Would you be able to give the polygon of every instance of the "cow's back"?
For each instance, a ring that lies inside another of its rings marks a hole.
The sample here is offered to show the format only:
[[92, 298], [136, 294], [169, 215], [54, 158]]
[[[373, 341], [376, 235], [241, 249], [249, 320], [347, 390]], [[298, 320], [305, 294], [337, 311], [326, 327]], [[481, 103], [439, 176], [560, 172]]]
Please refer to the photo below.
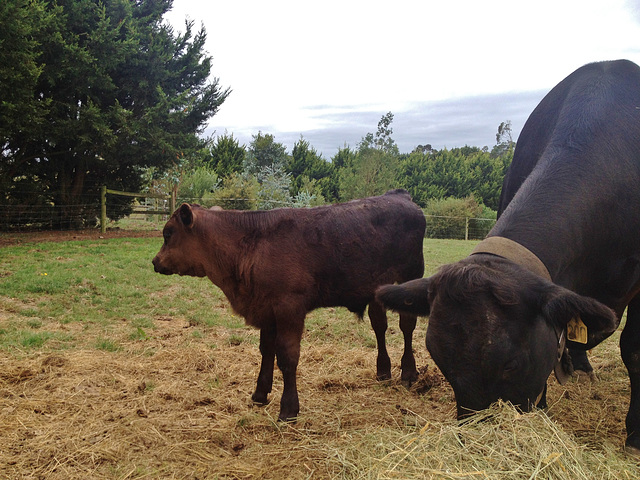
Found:
[[377, 286], [421, 277], [424, 271], [423, 242], [426, 224], [423, 212], [412, 202], [407, 192], [394, 191], [382, 196], [353, 201], [338, 205], [308, 210], [307, 223], [303, 229], [305, 238], [303, 245], [316, 253], [309, 267], [315, 272], [316, 282], [322, 289], [318, 306], [342, 305], [359, 314], [372, 299]]
[[[625, 150], [634, 149], [635, 145], [615, 145], [622, 140], [637, 138], [639, 133], [638, 108], [640, 93], [637, 86], [640, 81], [640, 70], [636, 64], [626, 60], [588, 64], [569, 75], [545, 96], [527, 120], [518, 138], [512, 162], [508, 169], [503, 182], [498, 211], [499, 218], [524, 182], [545, 155], [548, 157], [553, 149], [572, 148], [571, 141], [578, 142], [572, 147], [581, 148], [588, 142], [596, 146], [593, 150], [607, 154], [606, 150], [612, 146]], [[594, 132], [592, 137], [584, 134], [588, 131]], [[591, 156], [582, 157], [576, 157], [590, 160]], [[640, 160], [636, 155], [637, 164]]]
[[396, 190], [380, 196], [356, 200], [340, 204], [299, 209], [284, 208], [263, 212], [248, 212], [228, 211], [207, 213], [221, 226], [215, 228], [220, 232], [234, 232], [228, 260], [234, 267], [236, 292], [225, 291], [235, 308], [251, 322], [255, 313], [274, 303], [289, 301], [291, 296], [302, 299], [307, 311], [322, 307], [343, 306], [360, 315], [373, 299], [376, 287], [385, 284], [405, 281], [422, 276], [424, 271], [423, 242], [426, 223], [423, 213], [405, 190]]
[[533, 112], [519, 138], [512, 166], [504, 183], [503, 199], [506, 203], [496, 224], [489, 235], [507, 237], [532, 250], [548, 268], [554, 282], [581, 294], [591, 296], [611, 306], [623, 301], [611, 298], [618, 294], [617, 278], [629, 259], [639, 254], [637, 232], [640, 227], [640, 86], [640, 68], [632, 62], [621, 60], [587, 65], [575, 71], [548, 94]]

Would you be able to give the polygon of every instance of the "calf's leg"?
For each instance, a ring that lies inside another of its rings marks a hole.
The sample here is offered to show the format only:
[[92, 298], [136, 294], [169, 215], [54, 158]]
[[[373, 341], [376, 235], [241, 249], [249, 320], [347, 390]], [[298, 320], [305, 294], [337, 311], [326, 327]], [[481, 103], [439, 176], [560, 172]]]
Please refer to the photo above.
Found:
[[590, 363], [587, 356], [587, 352], [584, 350], [573, 349], [569, 349], [571, 359], [574, 370], [578, 370], [587, 373], [593, 372], [593, 368]]
[[299, 412], [299, 402], [296, 375], [300, 354], [300, 346], [304, 325], [305, 311], [281, 310], [277, 313], [275, 347], [277, 364], [282, 373], [284, 386], [280, 406], [280, 411], [278, 419], [282, 421], [295, 421]]
[[587, 355], [587, 351], [583, 350], [573, 349], [569, 348], [569, 356], [571, 359], [571, 364], [573, 369], [573, 373], [581, 380], [595, 382], [597, 379], [592, 366], [589, 361]]
[[263, 405], [268, 403], [268, 395], [272, 389], [275, 356], [276, 354], [276, 332], [275, 323], [271, 322], [260, 330], [260, 350], [262, 357], [260, 370], [255, 391], [252, 396], [252, 400], [257, 403]]
[[410, 385], [418, 379], [418, 375], [412, 344], [412, 337], [416, 326], [417, 320], [417, 316], [404, 313], [400, 313], [400, 329], [402, 330], [404, 338], [404, 350], [401, 362], [401, 370], [402, 368], [401, 379], [404, 382], [408, 382]]
[[377, 372], [376, 376], [377, 380], [387, 380], [391, 379], [391, 362], [386, 347], [386, 342], [385, 338], [386, 332], [388, 326], [386, 313], [384, 308], [376, 301], [372, 301], [368, 307], [368, 313], [376, 338], [378, 351], [377, 360]]
[[623, 361], [628, 370], [631, 390], [631, 397], [629, 409], [626, 419], [626, 427], [627, 433], [626, 448], [631, 454], [640, 455], [640, 296], [637, 295], [628, 306], [626, 324], [621, 335], [620, 346]]

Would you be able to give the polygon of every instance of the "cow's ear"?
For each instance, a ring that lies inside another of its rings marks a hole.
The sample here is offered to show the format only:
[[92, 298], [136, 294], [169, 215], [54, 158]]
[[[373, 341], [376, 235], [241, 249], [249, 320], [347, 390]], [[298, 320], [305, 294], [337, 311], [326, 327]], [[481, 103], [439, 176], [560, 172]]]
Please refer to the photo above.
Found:
[[398, 285], [387, 285], [379, 287], [376, 291], [376, 298], [385, 308], [400, 312], [404, 312], [424, 316], [429, 315], [430, 308], [429, 301], [429, 292], [430, 278], [423, 278], [409, 281]]
[[550, 321], [562, 328], [567, 328], [567, 337], [578, 347], [588, 349], [593, 347], [612, 334], [619, 325], [619, 320], [613, 310], [595, 299], [577, 294], [560, 286], [554, 285], [552, 289], [544, 295], [545, 300], [542, 306], [543, 315]]
[[179, 218], [182, 223], [185, 227], [192, 227], [194, 221], [194, 217], [192, 209], [189, 204], [183, 203], [180, 207], [178, 213]]

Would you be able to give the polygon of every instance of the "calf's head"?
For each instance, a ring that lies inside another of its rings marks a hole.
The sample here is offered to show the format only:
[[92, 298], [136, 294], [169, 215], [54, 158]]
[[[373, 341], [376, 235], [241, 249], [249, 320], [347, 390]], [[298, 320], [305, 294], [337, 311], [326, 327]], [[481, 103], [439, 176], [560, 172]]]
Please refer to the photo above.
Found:
[[593, 299], [579, 295], [544, 279], [507, 260], [487, 255], [474, 255], [454, 264], [445, 266], [434, 276], [401, 284], [379, 287], [376, 298], [389, 309], [429, 316], [426, 344], [431, 356], [452, 386], [455, 394], [459, 418], [487, 407], [501, 397], [526, 411], [536, 404], [545, 387], [547, 379], [558, 361], [558, 351], [566, 336], [567, 323], [580, 318], [588, 330], [587, 344], [569, 344], [589, 349], [612, 333], [617, 325], [617, 319], [612, 310]]
[[183, 204], [173, 214], [166, 224], [163, 230], [164, 242], [160, 250], [152, 261], [156, 272], [167, 275], [173, 274], [206, 277], [204, 257], [205, 253], [202, 244], [202, 234], [197, 227], [199, 223], [203, 222], [204, 209], [196, 205]]

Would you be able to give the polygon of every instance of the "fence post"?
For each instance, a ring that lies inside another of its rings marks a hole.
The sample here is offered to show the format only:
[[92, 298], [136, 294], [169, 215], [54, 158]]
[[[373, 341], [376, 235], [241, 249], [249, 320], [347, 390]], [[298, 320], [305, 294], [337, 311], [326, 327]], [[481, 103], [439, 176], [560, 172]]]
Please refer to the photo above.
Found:
[[107, 188], [105, 184], [101, 188], [101, 222], [100, 220], [101, 228], [101, 233], [105, 233], [106, 231], [106, 218], [107, 220], [106, 211], [106, 192]]
[[465, 240], [468, 240], [469, 238], [469, 217], [465, 217]]
[[177, 185], [174, 185], [174, 186], [171, 193], [170, 206], [170, 212], [169, 216], [171, 216], [176, 209], [177, 197], [177, 189], [178, 189]]

